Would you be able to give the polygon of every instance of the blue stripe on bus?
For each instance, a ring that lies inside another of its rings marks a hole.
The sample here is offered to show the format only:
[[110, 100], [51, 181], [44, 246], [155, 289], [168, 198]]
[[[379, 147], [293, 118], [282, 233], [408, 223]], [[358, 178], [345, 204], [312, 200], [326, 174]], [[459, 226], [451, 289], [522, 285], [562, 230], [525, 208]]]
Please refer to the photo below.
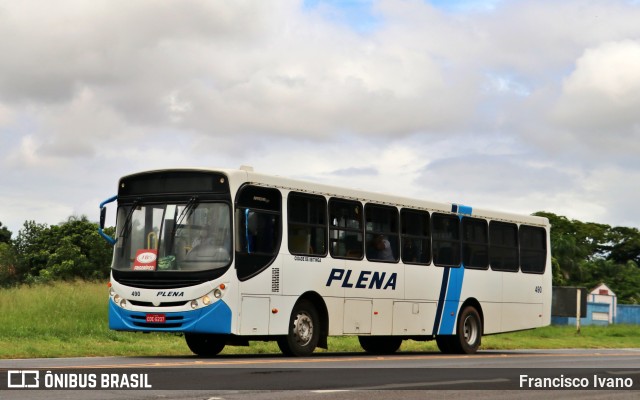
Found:
[[471, 215], [472, 213], [472, 207], [468, 206], [460, 205], [458, 205], [458, 213], [460, 214], [467, 215]]
[[473, 209], [472, 207], [458, 204], [452, 204], [451, 211], [453, 213], [464, 215], [472, 215], [472, 211]]
[[433, 335], [437, 335], [442, 315], [444, 304], [446, 294], [450, 271], [450, 267], [444, 267], [443, 272], [442, 282], [440, 292], [434, 324], [433, 329]]
[[464, 276], [464, 265], [456, 268], [444, 267], [442, 282], [433, 329], [433, 335], [452, 335], [455, 329], [458, 309]]
[[441, 322], [438, 333], [440, 334], [449, 335], [453, 334], [455, 329], [457, 317], [458, 306], [460, 302], [460, 298], [465, 268], [462, 266], [457, 268], [453, 268], [449, 275], [450, 275], [444, 304], [442, 313]]

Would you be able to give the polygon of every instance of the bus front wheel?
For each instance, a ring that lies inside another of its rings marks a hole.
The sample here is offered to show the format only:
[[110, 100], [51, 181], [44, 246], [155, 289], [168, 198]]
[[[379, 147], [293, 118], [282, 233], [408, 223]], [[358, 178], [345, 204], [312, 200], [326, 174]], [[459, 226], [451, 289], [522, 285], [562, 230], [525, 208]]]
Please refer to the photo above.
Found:
[[277, 342], [280, 349], [286, 356], [308, 356], [312, 354], [318, 344], [320, 335], [320, 328], [318, 312], [312, 303], [307, 300], [300, 300], [294, 307], [290, 319], [288, 333], [287, 335], [279, 338]]
[[195, 354], [202, 357], [212, 357], [218, 354], [222, 351], [226, 344], [223, 338], [216, 335], [185, 333], [185, 340], [190, 350]]

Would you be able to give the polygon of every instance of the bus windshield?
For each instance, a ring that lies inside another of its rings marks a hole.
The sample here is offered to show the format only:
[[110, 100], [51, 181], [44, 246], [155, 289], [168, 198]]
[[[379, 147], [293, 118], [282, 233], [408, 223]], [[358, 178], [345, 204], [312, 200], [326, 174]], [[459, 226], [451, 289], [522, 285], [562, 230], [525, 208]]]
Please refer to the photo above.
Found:
[[229, 204], [222, 202], [199, 202], [193, 198], [185, 204], [144, 204], [138, 203], [122, 206], [118, 209], [117, 222], [117, 240], [114, 254], [113, 269], [124, 271], [201, 271], [228, 267], [231, 262], [231, 221]]

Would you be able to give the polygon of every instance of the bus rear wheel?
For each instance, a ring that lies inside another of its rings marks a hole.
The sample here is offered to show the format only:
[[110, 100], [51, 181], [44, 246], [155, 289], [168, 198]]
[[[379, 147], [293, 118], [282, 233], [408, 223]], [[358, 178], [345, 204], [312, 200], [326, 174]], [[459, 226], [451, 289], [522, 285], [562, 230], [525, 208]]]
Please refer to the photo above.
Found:
[[443, 335], [438, 335], [440, 336], [436, 336], [436, 343], [439, 350], [444, 354], [452, 354], [453, 352], [452, 346], [453, 340], [456, 340], [455, 336]]
[[402, 343], [402, 339], [400, 337], [390, 336], [360, 336], [358, 337], [361, 347], [367, 352], [373, 354], [381, 355], [386, 354], [392, 354], [396, 352], [400, 347]]
[[458, 317], [456, 335], [442, 335], [436, 337], [436, 342], [439, 349], [442, 353], [449, 354], [472, 354], [476, 353], [481, 344], [482, 328], [482, 321], [478, 312], [473, 306], [466, 306]]
[[474, 354], [480, 348], [482, 332], [482, 321], [478, 312], [473, 306], [466, 306], [463, 310], [458, 320], [456, 340], [455, 341], [455, 348], [457, 353], [464, 354]]
[[190, 333], [185, 333], [185, 340], [190, 350], [195, 354], [202, 357], [211, 357], [215, 356], [221, 352], [225, 346], [226, 342], [223, 338], [217, 335], [198, 334]]
[[319, 341], [320, 335], [320, 326], [318, 313], [314, 305], [309, 300], [300, 300], [294, 307], [290, 319], [288, 333], [287, 335], [279, 338], [277, 342], [280, 349], [286, 356], [297, 356], [301, 357], [311, 355], [315, 349]]

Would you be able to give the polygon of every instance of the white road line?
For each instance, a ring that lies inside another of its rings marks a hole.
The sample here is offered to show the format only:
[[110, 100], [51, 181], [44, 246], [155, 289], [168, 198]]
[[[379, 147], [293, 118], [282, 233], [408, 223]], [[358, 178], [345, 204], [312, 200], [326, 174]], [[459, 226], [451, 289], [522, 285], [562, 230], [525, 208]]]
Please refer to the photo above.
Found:
[[310, 392], [313, 393], [322, 394], [329, 393], [348, 392], [351, 390], [314, 390]]

